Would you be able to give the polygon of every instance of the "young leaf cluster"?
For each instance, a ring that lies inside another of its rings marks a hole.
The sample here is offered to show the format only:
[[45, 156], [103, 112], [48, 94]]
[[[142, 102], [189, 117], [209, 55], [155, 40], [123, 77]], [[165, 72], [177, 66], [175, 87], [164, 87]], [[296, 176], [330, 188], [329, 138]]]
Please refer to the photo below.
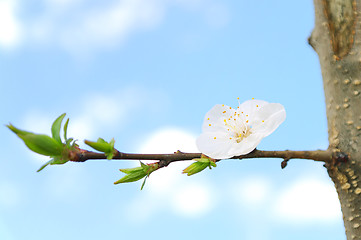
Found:
[[114, 145], [115, 141], [113, 137], [109, 143], [107, 142], [102, 138], [98, 138], [97, 142], [90, 141], [88, 140], [84, 140], [84, 143], [96, 150], [104, 153], [109, 161], [110, 160], [111, 160], [117, 152], [117, 151], [114, 147]]
[[122, 169], [118, 169], [122, 172], [126, 174], [124, 177], [113, 183], [115, 184], [131, 182], [134, 182], [144, 178], [144, 180], [142, 184], [141, 189], [142, 190], [145, 184], [146, 180], [152, 172], [153, 172], [159, 169], [159, 163], [145, 164], [141, 162], [140, 161], [141, 167]]
[[43, 165], [38, 169], [38, 172], [45, 168], [48, 165], [63, 164], [69, 161], [68, 153], [74, 148], [78, 146], [74, 143], [72, 138], [67, 139], [67, 131], [69, 120], [68, 118], [66, 122], [63, 129], [64, 135], [64, 142], [61, 141], [60, 133], [62, 122], [66, 114], [64, 113], [57, 118], [53, 123], [51, 129], [52, 137], [42, 134], [38, 134], [22, 130], [17, 128], [11, 124], [7, 125], [8, 128], [24, 141], [25, 145], [32, 151], [42, 155], [51, 157], [52, 159]]
[[217, 166], [214, 159], [208, 157], [204, 155], [201, 156], [203, 157], [192, 159], [197, 162], [195, 162], [191, 164], [191, 165], [184, 169], [182, 173], [187, 174], [187, 176], [190, 176], [194, 174], [198, 173], [202, 171], [206, 168], [209, 167], [209, 169], [210, 169]]

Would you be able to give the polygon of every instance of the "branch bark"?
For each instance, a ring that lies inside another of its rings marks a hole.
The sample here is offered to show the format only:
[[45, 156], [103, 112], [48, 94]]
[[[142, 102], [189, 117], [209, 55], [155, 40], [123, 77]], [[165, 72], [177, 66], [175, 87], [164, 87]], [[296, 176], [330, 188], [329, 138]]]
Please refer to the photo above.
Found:
[[346, 234], [348, 240], [361, 240], [361, 186], [360, 182], [361, 176], [361, 93], [361, 54], [360, 14], [361, 0], [314, 0], [315, 12], [315, 27], [309, 39], [309, 42], [319, 56], [324, 86], [328, 124], [329, 144], [329, 149], [334, 152], [341, 151], [346, 153], [350, 156], [350, 161], [340, 164], [331, 163], [326, 165], [329, 175], [333, 181], [337, 190], [341, 205]]
[[[296, 158], [299, 159], [306, 159], [323, 162], [327, 164], [331, 164], [333, 162], [338, 162], [347, 161], [347, 155], [340, 153], [335, 154], [328, 150], [302, 151], [293, 151], [289, 150], [281, 151], [262, 151], [256, 149], [250, 153], [245, 155], [233, 157], [232, 159], [262, 158], [280, 158], [284, 159], [283, 163], [287, 163], [288, 160]], [[195, 158], [199, 158], [203, 155], [200, 153], [186, 153], [179, 151], [172, 154], [147, 154], [125, 153], [117, 151], [112, 160], [155, 160], [160, 161], [160, 166], [163, 167], [167, 166], [173, 162], [191, 160]], [[69, 160], [75, 162], [84, 162], [90, 160], [103, 160], [107, 159], [105, 154], [80, 149], [75, 153], [70, 153]]]

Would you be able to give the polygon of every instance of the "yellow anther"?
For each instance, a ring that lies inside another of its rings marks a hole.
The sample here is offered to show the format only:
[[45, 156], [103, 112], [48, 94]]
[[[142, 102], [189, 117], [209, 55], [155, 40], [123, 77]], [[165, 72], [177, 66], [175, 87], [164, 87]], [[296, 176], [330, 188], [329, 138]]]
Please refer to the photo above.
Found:
[[264, 122], [264, 120], [261, 121]]
[[224, 119], [224, 122], [226, 122], [226, 119]]
[[229, 109], [232, 109], [230, 106]]
[[224, 104], [221, 105], [224, 106]]
[[251, 99], [254, 100], [254, 98]]
[[216, 137], [213, 138], [216, 139]]
[[248, 117], [248, 115], [245, 116]]
[[248, 120], [246, 120], [246, 123], [248, 123]]
[[228, 139], [233, 139], [231, 137]]
[[226, 129], [229, 131], [231, 129]]
[[208, 125], [211, 126], [211, 124]]
[[210, 118], [207, 118], [207, 120], [210, 120]]
[[226, 113], [226, 111], [223, 111], [223, 113]]
[[239, 97], [237, 97], [237, 100], [239, 100]]
[[259, 105], [256, 105], [256, 107], [259, 107]]

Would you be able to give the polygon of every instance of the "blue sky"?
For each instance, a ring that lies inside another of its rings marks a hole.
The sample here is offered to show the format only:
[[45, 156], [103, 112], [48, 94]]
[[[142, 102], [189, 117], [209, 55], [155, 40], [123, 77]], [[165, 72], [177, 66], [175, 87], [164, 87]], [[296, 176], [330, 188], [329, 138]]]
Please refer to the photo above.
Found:
[[[151, 152], [196, 151], [195, 140], [200, 133], [204, 115], [215, 104], [237, 105], [237, 96], [242, 101], [254, 98], [284, 104], [287, 114], [286, 121], [272, 134], [263, 140], [258, 148], [266, 150], [310, 150], [327, 148], [327, 128], [321, 75], [317, 55], [306, 43], [314, 24], [312, 1], [263, 0], [259, 1], [211, 0], [115, 0], [111, 1], [59, 0], [0, 0], [0, 122], [4, 125], [10, 122], [23, 129], [49, 134], [52, 121], [65, 111], [70, 118], [69, 135], [79, 140], [81, 147], [83, 139], [116, 138], [116, 148], [125, 152]], [[144, 191], [139, 191], [140, 183], [113, 185], [122, 175], [117, 169], [135, 166], [137, 162], [99, 161], [51, 166], [39, 173], [35, 172], [46, 159], [29, 151], [19, 139], [6, 128], [0, 128], [2, 152], [0, 174], [0, 239], [12, 240], [29, 239], [143, 239], [261, 239], [345, 239], [343, 223], [336, 193], [323, 165], [310, 161], [292, 160], [286, 169], [280, 170], [280, 159], [262, 159], [220, 162], [216, 168], [188, 178], [180, 172], [188, 163], [174, 164], [153, 174], [148, 181]]]

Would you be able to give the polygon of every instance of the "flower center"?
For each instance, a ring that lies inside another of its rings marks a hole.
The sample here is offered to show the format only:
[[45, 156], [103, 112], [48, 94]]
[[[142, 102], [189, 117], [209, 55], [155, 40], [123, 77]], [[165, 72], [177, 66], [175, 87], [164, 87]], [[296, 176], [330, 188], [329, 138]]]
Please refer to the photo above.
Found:
[[250, 128], [246, 129], [248, 130], [245, 130], [240, 133], [235, 133], [239, 135], [236, 137], [236, 142], [239, 143], [245, 138], [247, 137], [252, 133]]
[[224, 119], [225, 126], [226, 126], [231, 135], [230, 140], [236, 140], [237, 143], [240, 143], [243, 139], [248, 137], [252, 132], [251, 130], [251, 126], [248, 125], [248, 121], [243, 115], [243, 113], [239, 114], [235, 113], [234, 115], [227, 119]]

